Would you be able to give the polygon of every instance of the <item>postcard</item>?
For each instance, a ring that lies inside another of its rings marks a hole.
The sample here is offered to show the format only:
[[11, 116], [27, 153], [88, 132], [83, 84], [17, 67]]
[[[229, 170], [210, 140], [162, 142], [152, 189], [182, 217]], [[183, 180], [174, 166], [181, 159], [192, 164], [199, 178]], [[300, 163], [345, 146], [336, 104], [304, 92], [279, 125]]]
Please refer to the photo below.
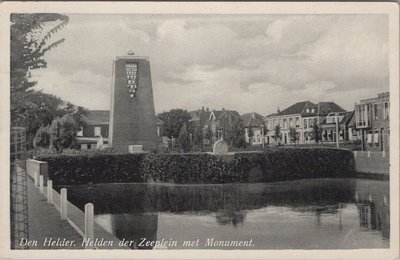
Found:
[[336, 259], [394, 259], [399, 257], [399, 10], [396, 3], [291, 3], [197, 2], [193, 3], [153, 2], [134, 3], [88, 2], [12, 2], [0, 4], [2, 111], [1, 131], [2, 197], [0, 257], [10, 259]]

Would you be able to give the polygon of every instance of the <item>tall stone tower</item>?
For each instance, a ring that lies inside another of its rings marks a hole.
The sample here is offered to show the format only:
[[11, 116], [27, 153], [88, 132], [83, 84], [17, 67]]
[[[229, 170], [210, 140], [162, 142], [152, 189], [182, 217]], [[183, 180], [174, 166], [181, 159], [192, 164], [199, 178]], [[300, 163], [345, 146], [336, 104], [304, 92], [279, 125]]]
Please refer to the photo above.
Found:
[[142, 144], [144, 151], [151, 151], [157, 148], [157, 142], [158, 140], [156, 126], [156, 121], [153, 96], [149, 58], [144, 56], [137, 56], [132, 53], [128, 53], [128, 56], [117, 56], [113, 63], [112, 89], [111, 102], [109, 132], [109, 145], [115, 152], [132, 152], [132, 150], [138, 150]]

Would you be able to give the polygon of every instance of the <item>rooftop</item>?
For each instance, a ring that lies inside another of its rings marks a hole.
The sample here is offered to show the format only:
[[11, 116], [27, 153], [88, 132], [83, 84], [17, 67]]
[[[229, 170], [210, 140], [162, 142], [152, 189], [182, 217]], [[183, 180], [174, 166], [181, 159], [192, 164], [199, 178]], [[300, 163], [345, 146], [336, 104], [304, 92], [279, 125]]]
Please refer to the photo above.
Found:
[[264, 117], [261, 115], [257, 113], [253, 112], [254, 113], [248, 113], [241, 116], [243, 123], [245, 127], [258, 127], [263, 124], [264, 120]]

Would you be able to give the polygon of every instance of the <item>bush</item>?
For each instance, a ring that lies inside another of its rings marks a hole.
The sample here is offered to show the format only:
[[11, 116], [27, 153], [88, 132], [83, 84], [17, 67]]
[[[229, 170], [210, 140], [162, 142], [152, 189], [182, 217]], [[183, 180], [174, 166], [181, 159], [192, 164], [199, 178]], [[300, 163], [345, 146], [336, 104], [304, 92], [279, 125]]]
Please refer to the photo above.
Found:
[[149, 180], [179, 183], [221, 183], [254, 181], [254, 174], [259, 175], [255, 181], [260, 182], [281, 181], [308, 178], [355, 177], [354, 162], [352, 152], [343, 150], [320, 148], [302, 148], [296, 149], [281, 148], [277, 149], [270, 149], [263, 152], [246, 152], [230, 155], [218, 156], [204, 153], [168, 154], [111, 154], [107, 153], [67, 154], [39, 155], [36, 159], [49, 162], [49, 177], [57, 185], [99, 183], [120, 182], [143, 182]]

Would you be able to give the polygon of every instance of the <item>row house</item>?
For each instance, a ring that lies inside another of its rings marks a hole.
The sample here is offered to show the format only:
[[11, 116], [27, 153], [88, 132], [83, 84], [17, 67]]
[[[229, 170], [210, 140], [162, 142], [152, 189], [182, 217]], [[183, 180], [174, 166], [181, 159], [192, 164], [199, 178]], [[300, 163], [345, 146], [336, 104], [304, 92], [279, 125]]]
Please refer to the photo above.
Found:
[[[267, 129], [267, 133], [265, 142], [268, 144], [273, 143], [280, 143], [287, 144], [291, 143], [290, 129], [295, 129], [297, 136], [297, 142], [302, 144], [315, 142], [313, 139], [313, 127], [316, 123], [319, 127], [325, 118], [331, 113], [341, 113], [346, 111], [335, 103], [333, 102], [320, 102], [316, 104], [309, 101], [302, 102], [298, 102], [291, 106], [281, 111], [278, 109], [277, 113], [269, 115], [265, 118], [265, 124]], [[280, 137], [275, 137], [275, 128], [279, 125], [280, 129]]]
[[365, 150], [389, 151], [390, 145], [390, 96], [389, 91], [385, 93], [381, 93], [376, 97], [363, 100], [355, 104], [355, 128], [361, 141], [362, 149]]
[[[89, 110], [87, 114], [83, 118], [85, 123], [77, 134], [77, 141], [79, 146], [81, 150], [93, 150], [108, 147], [109, 125], [110, 118], [110, 114], [109, 110]], [[156, 120], [157, 128], [157, 132], [159, 139], [160, 145], [162, 142], [163, 130], [164, 122], [157, 118]], [[99, 147], [99, 142], [103, 143]]]

